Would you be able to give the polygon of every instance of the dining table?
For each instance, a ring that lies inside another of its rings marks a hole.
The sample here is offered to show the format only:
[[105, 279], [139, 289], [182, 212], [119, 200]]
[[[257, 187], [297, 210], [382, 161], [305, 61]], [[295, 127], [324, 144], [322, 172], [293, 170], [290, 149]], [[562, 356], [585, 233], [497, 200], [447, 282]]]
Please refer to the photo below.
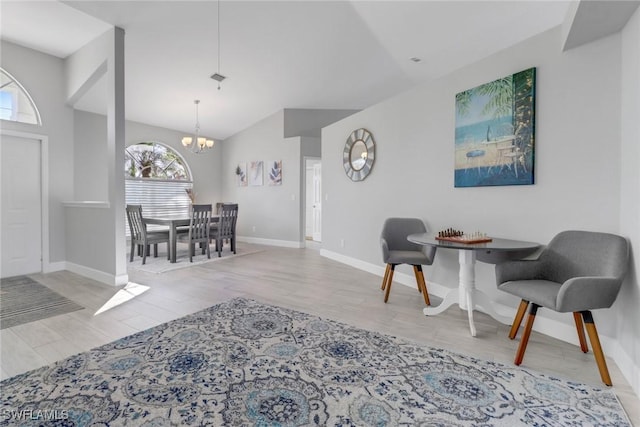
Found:
[[439, 314], [451, 306], [457, 303], [460, 308], [467, 311], [470, 331], [472, 336], [476, 337], [476, 330], [473, 315], [475, 309], [482, 311], [503, 324], [510, 324], [511, 319], [498, 313], [494, 307], [493, 302], [488, 295], [481, 290], [476, 288], [475, 271], [476, 260], [493, 264], [510, 259], [520, 259], [531, 255], [540, 247], [539, 243], [499, 238], [479, 238], [475, 244], [472, 240], [458, 239], [444, 240], [435, 233], [418, 233], [407, 236], [407, 240], [417, 244], [435, 247], [437, 250], [446, 249], [458, 250], [459, 268], [459, 278], [458, 287], [451, 290], [446, 294], [442, 302], [437, 307], [425, 307], [422, 312], [427, 316]]
[[[169, 255], [170, 263], [176, 263], [177, 257], [176, 255], [177, 251], [177, 242], [178, 228], [190, 225], [191, 218], [189, 214], [174, 214], [176, 215], [153, 216], [149, 217], [145, 216], [144, 219], [145, 224], [163, 225], [169, 227]], [[211, 215], [211, 222], [214, 223], [219, 221], [219, 215]]]

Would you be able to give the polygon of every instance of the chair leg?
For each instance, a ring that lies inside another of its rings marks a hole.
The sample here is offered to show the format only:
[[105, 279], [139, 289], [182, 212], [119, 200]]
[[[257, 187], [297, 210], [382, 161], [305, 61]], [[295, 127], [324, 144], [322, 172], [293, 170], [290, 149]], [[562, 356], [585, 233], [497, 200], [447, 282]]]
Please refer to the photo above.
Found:
[[218, 253], [218, 256], [221, 257], [221, 253], [223, 244], [223, 241], [220, 239], [216, 241], [216, 245]]
[[386, 290], [384, 300], [385, 303], [387, 303], [389, 296], [393, 278], [393, 276], [395, 268], [395, 264], [390, 264], [391, 266], [389, 273], [388, 280], [387, 278]]
[[135, 247], [137, 246], [134, 243], [134, 242], [132, 238], [131, 243], [130, 258], [130, 262], [133, 262]]
[[237, 254], [236, 249], [236, 241], [235, 236], [230, 239], [231, 243], [231, 249], [234, 254]]
[[525, 300], [521, 300], [518, 310], [515, 317], [510, 331], [508, 337], [513, 340], [516, 336], [529, 303], [529, 302]]
[[414, 272], [418, 286], [419, 291], [423, 294], [424, 300], [426, 305], [430, 306], [430, 301], [423, 272], [421, 265], [413, 265]]
[[573, 312], [573, 315], [579, 339], [580, 345], [582, 352], [587, 353], [588, 351], [588, 347], [585, 336], [583, 323], [581, 313], [579, 312]]
[[391, 266], [392, 265], [388, 264], [386, 266], [384, 275], [381, 287], [381, 290], [385, 290], [386, 285]]
[[529, 314], [526, 321], [524, 330], [516, 356], [514, 363], [519, 366], [522, 362], [524, 356], [535, 318], [539, 306], [533, 303], [531, 303], [529, 310]]
[[[211, 258], [210, 251], [210, 245], [207, 240], [206, 246], [206, 250], [207, 258], [209, 259]], [[204, 252], [204, 249], [203, 250]]]
[[154, 257], [158, 257], [158, 245], [156, 242], [154, 245], [154, 251], [153, 253]]
[[142, 263], [143, 265], [146, 263], [146, 259], [147, 255], [149, 252], [149, 245], [145, 244], [144, 243], [142, 250], [142, 258], [143, 258]]
[[610, 377], [605, 358], [603, 353], [598, 335], [592, 315], [590, 311], [583, 311], [581, 312], [586, 329], [589, 336], [598, 368], [599, 369], [602, 381], [608, 386], [612, 386], [612, 382]]
[[171, 242], [167, 241], [167, 260], [170, 260], [171, 256], [170, 258], [170, 243]]

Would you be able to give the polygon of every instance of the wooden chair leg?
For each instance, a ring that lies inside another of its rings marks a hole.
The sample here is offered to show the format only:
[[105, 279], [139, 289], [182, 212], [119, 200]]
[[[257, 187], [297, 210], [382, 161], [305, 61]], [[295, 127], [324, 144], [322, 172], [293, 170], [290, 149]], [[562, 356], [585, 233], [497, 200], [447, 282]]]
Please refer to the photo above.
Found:
[[382, 283], [381, 287], [381, 291], [382, 289], [384, 292], [386, 285], [387, 281], [391, 266], [390, 264], [387, 264], [386, 267]]
[[581, 312], [586, 329], [589, 336], [598, 368], [599, 369], [602, 381], [608, 386], [612, 386], [612, 383], [600, 342], [596, 327], [592, 315], [590, 311], [583, 311]]
[[155, 242], [154, 247], [153, 256], [156, 257], [158, 257], [158, 244], [156, 243]]
[[515, 317], [510, 331], [508, 337], [513, 340], [516, 336], [529, 303], [529, 302], [525, 300], [521, 300], [520, 304]]
[[395, 264], [393, 264], [390, 269], [388, 279], [387, 278], [386, 290], [384, 300], [385, 303], [387, 303], [389, 296], [393, 278], [395, 268]]
[[529, 314], [526, 321], [524, 330], [516, 356], [514, 363], [519, 366], [522, 363], [523, 359], [531, 332], [535, 317], [537, 313], [538, 305], [531, 303], [529, 310]]
[[131, 243], [130, 258], [130, 262], [133, 262], [135, 247], [137, 246], [134, 243], [134, 242], [132, 238]]
[[423, 297], [426, 305], [430, 306], [430, 301], [423, 272], [421, 265], [415, 265], [413, 266], [419, 291], [423, 294]]
[[414, 272], [415, 277], [416, 279], [417, 289], [421, 294], [422, 292], [421, 282], [420, 282], [418, 270], [416, 265], [412, 265]]
[[588, 351], [588, 347], [585, 336], [583, 323], [581, 313], [579, 312], [573, 312], [573, 315], [579, 339], [580, 345], [582, 352], [587, 353]]

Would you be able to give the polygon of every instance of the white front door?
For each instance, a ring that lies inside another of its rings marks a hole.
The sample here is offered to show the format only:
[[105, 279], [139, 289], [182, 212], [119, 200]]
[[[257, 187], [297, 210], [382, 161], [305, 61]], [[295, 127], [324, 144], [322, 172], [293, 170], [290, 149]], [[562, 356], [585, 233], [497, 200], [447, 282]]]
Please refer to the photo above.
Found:
[[0, 144], [1, 190], [0, 220], [1, 224], [0, 233], [0, 256], [1, 260], [0, 271], [0, 277], [8, 277], [38, 272], [42, 271], [41, 191], [41, 144], [39, 140], [7, 135], [2, 135]]
[[313, 165], [313, 228], [312, 237], [314, 241], [321, 242], [321, 206], [322, 202], [321, 191], [321, 163], [317, 163]]

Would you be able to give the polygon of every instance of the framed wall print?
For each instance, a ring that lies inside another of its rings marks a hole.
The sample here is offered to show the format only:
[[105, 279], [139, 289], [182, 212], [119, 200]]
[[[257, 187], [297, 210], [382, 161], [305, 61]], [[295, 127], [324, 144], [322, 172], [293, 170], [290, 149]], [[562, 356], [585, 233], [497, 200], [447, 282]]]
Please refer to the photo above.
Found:
[[263, 161], [252, 161], [249, 165], [248, 175], [249, 181], [250, 186], [263, 186]]
[[455, 155], [455, 170], [454, 175], [455, 187], [497, 186], [512, 185], [534, 185], [535, 91], [536, 69], [531, 68], [456, 94]]

